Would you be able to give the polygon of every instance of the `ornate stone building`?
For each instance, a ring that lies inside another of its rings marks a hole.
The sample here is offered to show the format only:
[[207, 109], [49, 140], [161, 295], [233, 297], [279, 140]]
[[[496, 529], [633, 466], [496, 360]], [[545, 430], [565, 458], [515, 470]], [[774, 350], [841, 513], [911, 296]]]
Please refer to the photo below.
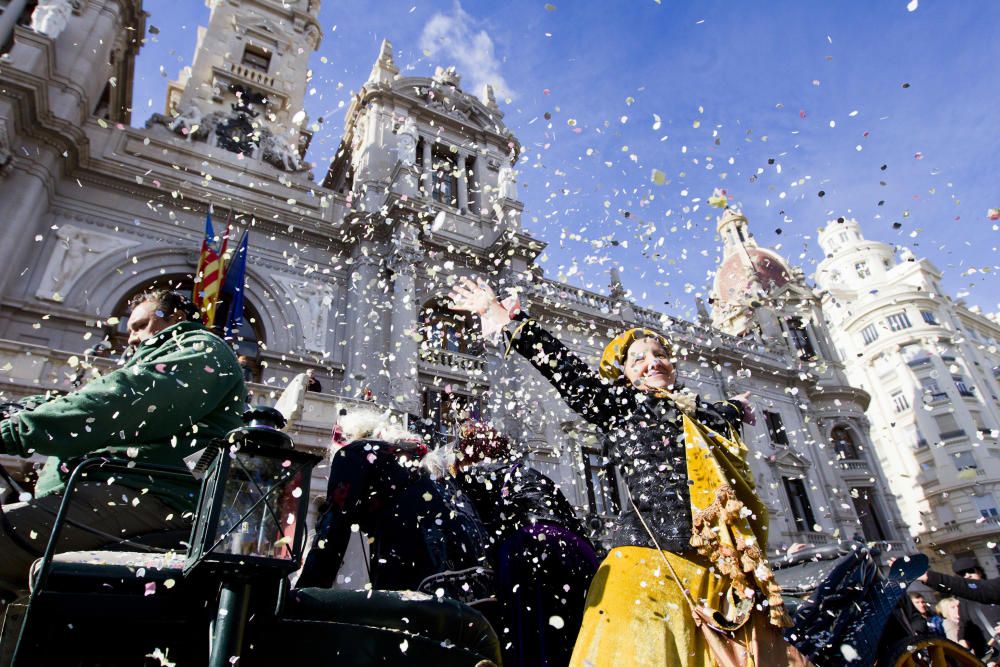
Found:
[[[152, 284], [191, 288], [206, 213], [212, 206], [217, 227], [227, 222], [252, 233], [247, 283], [247, 319], [238, 345], [255, 363], [255, 398], [270, 402], [296, 372], [315, 367], [325, 391], [310, 394], [293, 432], [299, 446], [324, 448], [339, 408], [370, 391], [382, 407], [421, 416], [442, 433], [461, 415], [489, 417], [529, 449], [534, 464], [558, 481], [582, 514], [604, 519], [618, 511], [618, 482], [598, 438], [520, 358], [506, 361], [478, 338], [474, 323], [448, 311], [443, 300], [457, 276], [482, 276], [502, 290], [517, 290], [525, 307], [591, 363], [613, 334], [628, 326], [652, 326], [679, 342], [681, 379], [710, 399], [751, 390], [765, 416], [745, 432], [761, 494], [771, 512], [772, 548], [797, 542], [827, 543], [856, 536], [899, 544], [905, 534], [869, 445], [864, 392], [849, 386], [817, 316], [820, 304], [783, 260], [746, 240], [746, 218], [727, 210], [719, 223], [728, 252], [751, 258], [722, 266], [719, 289], [736, 291], [716, 301], [721, 332], [705, 322], [684, 322], [635, 305], [615, 279], [608, 297], [547, 279], [534, 261], [546, 245], [523, 230], [516, 181], [521, 148], [488, 86], [478, 98], [463, 89], [458, 71], [439, 68], [433, 77], [401, 77], [387, 41], [347, 112], [343, 140], [321, 183], [312, 181], [306, 152], [313, 127], [302, 110], [309, 56], [321, 40], [317, 0], [221, 0], [214, 3], [189, 70], [169, 85], [167, 107], [140, 129], [128, 126], [130, 75], [146, 21], [139, 0], [81, 0], [73, 4], [60, 31], [33, 30], [25, 19], [0, 35], [8, 50], [0, 74], [0, 138], [5, 164], [0, 180], [0, 235], [8, 259], [0, 267], [0, 388], [5, 398], [68, 387], [69, 360], [106, 335], [117, 345], [127, 298]], [[778, 270], [758, 271], [754, 253], [764, 253]], [[754, 321], [767, 328], [762, 336], [747, 335]]]
[[995, 577], [1000, 561], [1000, 508], [1000, 464], [997, 437], [1000, 426], [1000, 354], [997, 350], [1000, 330], [996, 323], [942, 293], [940, 272], [928, 259], [918, 259], [910, 251], [899, 252], [887, 244], [865, 239], [856, 220], [831, 220], [818, 237], [826, 257], [818, 266], [815, 278], [822, 291], [822, 307], [852, 383], [867, 390], [873, 398], [870, 408], [873, 441], [906, 523], [923, 548], [936, 557], [945, 571], [952, 556], [972, 555]]

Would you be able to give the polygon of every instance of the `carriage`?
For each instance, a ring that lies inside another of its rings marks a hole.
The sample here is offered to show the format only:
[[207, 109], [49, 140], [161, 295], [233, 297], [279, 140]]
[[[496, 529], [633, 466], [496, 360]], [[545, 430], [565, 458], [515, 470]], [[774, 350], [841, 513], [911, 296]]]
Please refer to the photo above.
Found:
[[[308, 454], [295, 453], [289, 440], [258, 409], [238, 435], [237, 452], [222, 446], [192, 464], [202, 478], [197, 517], [184, 552], [164, 547], [171, 536], [158, 535], [99, 551], [54, 554], [75, 486], [87, 474], [99, 472], [171, 476], [189, 472], [111, 459], [91, 458], [79, 463], [71, 474], [46, 552], [32, 570], [30, 596], [7, 605], [0, 630], [0, 667], [32, 665], [237, 665], [309, 664], [328, 661], [356, 665], [434, 664], [440, 667], [500, 665], [498, 637], [482, 613], [448, 597], [401, 591], [289, 589], [287, 576], [301, 563], [310, 462]], [[785, 636], [819, 667], [850, 665], [858, 667], [970, 667], [983, 664], [958, 644], [941, 637], [916, 634], [898, 607], [907, 586], [928, 568], [925, 555], [896, 560], [883, 574], [877, 551], [856, 543], [852, 549], [835, 546], [808, 549], [773, 565], [796, 625]], [[289, 502], [298, 507], [299, 519], [291, 532], [284, 529], [281, 513], [291, 512]], [[264, 535], [281, 536], [261, 547]]]
[[984, 664], [962, 646], [944, 637], [915, 632], [904, 609], [907, 587], [928, 569], [928, 558], [923, 555], [914, 555], [894, 560], [888, 567], [880, 567], [880, 552], [859, 542], [848, 545], [829, 545], [808, 548], [789, 557], [772, 563], [776, 578], [781, 585], [786, 605], [796, 624], [786, 632], [786, 639], [793, 644], [818, 667], [849, 665], [853, 667], [973, 667]]

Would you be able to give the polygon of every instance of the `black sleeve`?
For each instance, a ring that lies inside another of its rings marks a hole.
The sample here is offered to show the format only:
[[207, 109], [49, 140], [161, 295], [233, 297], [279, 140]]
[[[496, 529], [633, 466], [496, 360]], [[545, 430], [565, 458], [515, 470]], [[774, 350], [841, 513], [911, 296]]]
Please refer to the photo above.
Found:
[[1000, 579], [970, 580], [961, 577], [940, 573], [930, 569], [927, 573], [927, 585], [933, 589], [958, 597], [986, 604], [1000, 604]]
[[632, 397], [630, 389], [605, 380], [558, 340], [531, 318], [522, 318], [511, 323], [505, 332], [510, 348], [517, 352], [532, 364], [549, 382], [573, 410], [586, 420], [599, 426], [606, 426], [611, 419], [621, 414]]
[[330, 588], [335, 582], [352, 533], [350, 525], [361, 522], [362, 509], [370, 496], [373, 465], [369, 460], [362, 442], [351, 444], [337, 451], [332, 460], [326, 500], [327, 508], [317, 521], [314, 539], [296, 586]]

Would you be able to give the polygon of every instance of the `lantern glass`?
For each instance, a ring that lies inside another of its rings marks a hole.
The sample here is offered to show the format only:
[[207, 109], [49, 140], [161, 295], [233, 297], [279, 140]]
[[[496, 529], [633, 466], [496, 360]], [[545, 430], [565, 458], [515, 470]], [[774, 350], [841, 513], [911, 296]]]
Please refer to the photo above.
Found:
[[223, 454], [231, 456], [228, 474], [225, 479], [221, 506], [215, 531], [216, 541], [210, 552], [240, 556], [252, 556], [291, 561], [296, 559], [296, 534], [299, 511], [307, 495], [307, 470], [288, 459], [254, 455], [243, 449]]

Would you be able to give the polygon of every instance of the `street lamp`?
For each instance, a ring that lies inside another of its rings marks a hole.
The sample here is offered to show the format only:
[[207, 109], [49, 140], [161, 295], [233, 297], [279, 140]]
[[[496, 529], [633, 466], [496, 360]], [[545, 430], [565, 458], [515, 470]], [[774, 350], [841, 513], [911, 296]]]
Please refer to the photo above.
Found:
[[280, 430], [286, 422], [282, 414], [270, 407], [258, 407], [242, 415], [245, 425], [230, 432], [224, 440], [207, 448], [194, 467], [194, 474], [203, 478], [189, 550], [184, 570], [185, 575], [207, 572], [223, 580], [218, 615], [214, 625], [210, 666], [230, 665], [231, 658], [239, 656], [247, 616], [250, 586], [253, 580], [284, 577], [299, 568], [305, 543], [310, 481], [313, 467], [323, 459], [319, 456], [294, 450], [289, 436]]

